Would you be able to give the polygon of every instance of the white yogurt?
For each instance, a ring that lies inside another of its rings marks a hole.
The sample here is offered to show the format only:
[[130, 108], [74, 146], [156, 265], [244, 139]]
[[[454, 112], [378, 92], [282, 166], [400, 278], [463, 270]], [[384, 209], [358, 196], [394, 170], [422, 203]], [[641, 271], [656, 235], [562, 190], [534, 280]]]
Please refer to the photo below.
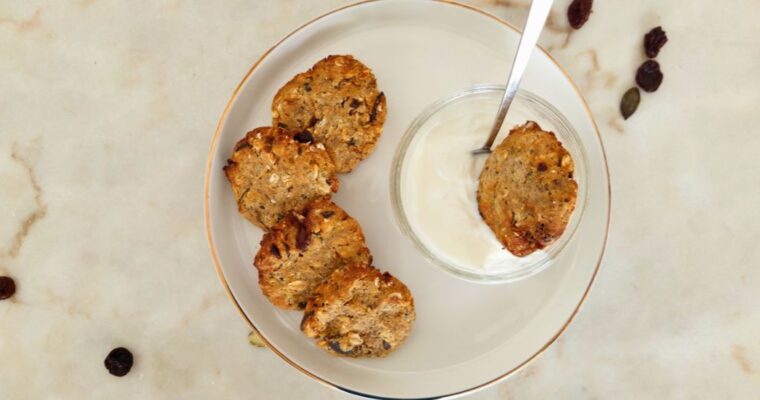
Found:
[[[527, 257], [515, 257], [505, 249], [479, 215], [476, 197], [479, 176], [487, 155], [473, 156], [470, 151], [482, 146], [489, 133], [498, 102], [485, 98], [477, 98], [448, 105], [431, 117], [418, 131], [407, 152], [401, 177], [401, 195], [409, 224], [421, 242], [441, 259], [460, 268], [481, 272], [504, 272], [517, 269], [543, 256], [543, 252], [536, 252]], [[500, 142], [504, 134], [509, 128], [525, 121], [521, 115], [510, 110], [510, 114], [496, 143]]]

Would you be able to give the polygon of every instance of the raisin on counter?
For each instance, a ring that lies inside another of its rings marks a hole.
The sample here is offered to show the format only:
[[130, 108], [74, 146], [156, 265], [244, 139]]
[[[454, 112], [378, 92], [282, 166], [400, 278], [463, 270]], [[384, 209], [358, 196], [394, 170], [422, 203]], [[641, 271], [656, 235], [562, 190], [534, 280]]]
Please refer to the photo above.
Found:
[[112, 375], [119, 377], [125, 376], [131, 370], [134, 361], [132, 353], [128, 349], [121, 347], [113, 349], [107, 356], [104, 362], [105, 366]]
[[645, 92], [653, 92], [657, 90], [662, 82], [663, 76], [659, 63], [653, 60], [646, 60], [638, 69], [636, 75], [636, 82]]
[[569, 23], [572, 28], [576, 29], [580, 29], [587, 21], [592, 11], [593, 0], [573, 0], [568, 8], [567, 13]]
[[11, 278], [3, 275], [0, 279], [0, 300], [4, 300], [9, 298], [13, 296], [16, 292], [16, 288], [15, 281]]
[[644, 47], [646, 55], [650, 58], [655, 58], [658, 54], [661, 48], [667, 43], [668, 39], [665, 31], [660, 27], [662, 26], [658, 26], [649, 31], [644, 37]]

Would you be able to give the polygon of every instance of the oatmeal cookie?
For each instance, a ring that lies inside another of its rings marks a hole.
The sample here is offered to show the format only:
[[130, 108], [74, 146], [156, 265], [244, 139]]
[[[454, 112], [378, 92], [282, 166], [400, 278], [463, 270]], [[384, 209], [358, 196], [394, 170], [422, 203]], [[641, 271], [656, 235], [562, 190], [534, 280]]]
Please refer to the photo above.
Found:
[[223, 170], [230, 182], [240, 212], [252, 223], [267, 230], [284, 217], [289, 211], [302, 209], [309, 202], [318, 198], [328, 198], [338, 190], [339, 184], [334, 165], [326, 151], [319, 145], [301, 143], [293, 138], [294, 134], [278, 128], [260, 127], [250, 132], [234, 146], [233, 153]]
[[486, 223], [510, 252], [517, 256], [525, 256], [548, 245], [561, 236], [575, 207], [578, 185], [573, 178], [574, 166], [572, 157], [551, 132], [543, 131], [537, 123], [531, 121], [512, 129], [509, 134], [490, 154], [480, 175], [477, 196], [479, 210]]
[[297, 132], [306, 132], [318, 142], [323, 143], [336, 165], [338, 173], [350, 172], [373, 151], [381, 134], [386, 115], [386, 96], [378, 90], [375, 77], [370, 69], [350, 55], [331, 55], [318, 62], [309, 70], [294, 77], [277, 92], [272, 103], [273, 125]]
[[291, 213], [264, 236], [254, 262], [259, 274], [259, 284], [263, 292], [272, 303], [285, 309], [303, 309], [311, 295], [312, 290], [326, 278], [335, 269], [354, 263], [371, 263], [371, 255], [365, 244], [365, 238], [359, 224], [342, 209], [330, 200], [320, 199], [308, 204], [302, 213]]
[[369, 265], [355, 264], [334, 271], [324, 282], [313, 290], [314, 297], [308, 301], [301, 325], [302, 330], [306, 336], [319, 339], [318, 346], [335, 355], [353, 357], [382, 357], [397, 349], [410, 334], [415, 316], [414, 302], [411, 293], [405, 285], [387, 272], [383, 273]]

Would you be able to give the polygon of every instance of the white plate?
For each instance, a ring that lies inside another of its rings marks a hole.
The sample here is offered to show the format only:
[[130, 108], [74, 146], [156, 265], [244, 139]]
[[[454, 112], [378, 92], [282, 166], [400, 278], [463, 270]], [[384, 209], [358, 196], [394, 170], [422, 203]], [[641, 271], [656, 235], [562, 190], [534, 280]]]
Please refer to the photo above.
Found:
[[[484, 387], [516, 371], [539, 354], [563, 332], [582, 304], [598, 270], [606, 239], [610, 205], [609, 180], [602, 144], [588, 107], [566, 74], [545, 51], [535, 52], [521, 86], [547, 100], [563, 113], [577, 131], [589, 158], [587, 207], [578, 231], [562, 255], [550, 269], [518, 283], [486, 286], [461, 280], [428, 263], [397, 225], [391, 205], [389, 178], [392, 158], [399, 140], [413, 119], [428, 105], [452, 91], [482, 83], [503, 83], [519, 39], [516, 30], [497, 18], [467, 6], [448, 2], [388, 0], [362, 3], [331, 12], [297, 29], [268, 51], [245, 76], [221, 118], [210, 152], [204, 199], [206, 225], [212, 256], [222, 283], [242, 315], [277, 354], [300, 371], [332, 387], [370, 397], [397, 398], [424, 398], [454, 395]], [[389, 271], [407, 284], [415, 297], [417, 318], [412, 335], [402, 347], [385, 359], [356, 360], [331, 357], [299, 332], [301, 313], [277, 309], [261, 294], [252, 261], [263, 233], [240, 216], [222, 169], [234, 143], [252, 128], [271, 124], [270, 105], [275, 91], [297, 73], [329, 54], [352, 54], [372, 68], [387, 98], [388, 112], [384, 131], [376, 151], [351, 174], [341, 176], [341, 187], [334, 199], [361, 223], [377, 267]]]

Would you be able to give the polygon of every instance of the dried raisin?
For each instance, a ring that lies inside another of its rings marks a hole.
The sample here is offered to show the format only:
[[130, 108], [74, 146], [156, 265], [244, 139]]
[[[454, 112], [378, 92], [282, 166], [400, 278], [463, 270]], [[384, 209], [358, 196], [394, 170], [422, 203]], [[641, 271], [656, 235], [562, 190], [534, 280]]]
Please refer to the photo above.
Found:
[[271, 254], [275, 256], [276, 258], [281, 259], [281, 253], [276, 245], [272, 244], [270, 247], [270, 250]]
[[132, 353], [128, 349], [121, 347], [113, 349], [107, 356], [104, 362], [105, 366], [112, 375], [120, 377], [125, 376], [131, 370], [134, 361]]
[[15, 281], [11, 278], [3, 275], [0, 279], [0, 300], [4, 300], [9, 298], [13, 296], [16, 292], [16, 288]]
[[302, 131], [294, 135], [294, 139], [300, 143], [309, 143], [313, 141], [313, 137], [311, 133], [307, 131]]
[[339, 342], [338, 342], [333, 341], [329, 342], [329, 347], [335, 352], [339, 354], [346, 355], [352, 354], [351, 350], [347, 351], [344, 351], [341, 347]]
[[376, 97], [371, 110], [369, 118], [369, 122], [374, 122], [376, 119], [378, 110], [381, 106], [382, 102], [385, 98], [384, 92], [380, 92], [378, 96]]
[[311, 237], [311, 231], [303, 224], [299, 226], [296, 237], [296, 244], [298, 249], [302, 251], [306, 249], [310, 243]]
[[587, 21], [592, 11], [593, 0], [573, 0], [568, 8], [567, 13], [569, 23], [573, 29], [580, 29]]
[[646, 60], [638, 69], [636, 75], [636, 81], [639, 87], [640, 87], [647, 92], [653, 92], [657, 90], [662, 82], [663, 78], [663, 74], [661, 71], [659, 63], [653, 60]]
[[665, 31], [659, 26], [654, 28], [644, 36], [644, 47], [646, 55], [650, 58], [655, 58], [658, 54], [661, 48], [667, 43], [668, 39]]

